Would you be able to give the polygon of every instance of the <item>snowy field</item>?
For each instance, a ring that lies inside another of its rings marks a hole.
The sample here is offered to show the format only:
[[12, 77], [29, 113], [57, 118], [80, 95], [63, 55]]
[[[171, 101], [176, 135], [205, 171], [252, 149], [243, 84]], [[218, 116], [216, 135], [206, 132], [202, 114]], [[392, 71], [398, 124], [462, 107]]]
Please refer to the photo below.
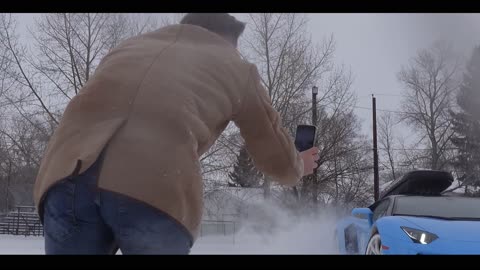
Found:
[[[336, 254], [336, 248], [333, 234], [334, 226], [334, 220], [324, 219], [309, 220], [284, 223], [276, 231], [265, 234], [254, 233], [246, 229], [239, 231], [236, 235], [222, 236], [211, 236], [199, 238], [192, 249], [190, 254]], [[0, 235], [0, 254], [44, 254], [43, 237], [32, 237], [5, 235]]]

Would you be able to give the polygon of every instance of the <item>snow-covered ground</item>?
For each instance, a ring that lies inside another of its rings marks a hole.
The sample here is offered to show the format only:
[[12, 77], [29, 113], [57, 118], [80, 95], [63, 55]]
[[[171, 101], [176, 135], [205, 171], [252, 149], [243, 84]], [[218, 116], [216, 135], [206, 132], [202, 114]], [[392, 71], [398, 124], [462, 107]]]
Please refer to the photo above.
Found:
[[[315, 244], [299, 245], [294, 245], [294, 241], [290, 241], [287, 243], [284, 241], [274, 241], [271, 243], [259, 243], [254, 241], [250, 242], [239, 242], [233, 243], [232, 239], [219, 239], [223, 237], [207, 239], [200, 239], [191, 250], [191, 254], [336, 254], [332, 249], [319, 248]], [[0, 235], [0, 254], [44, 254], [44, 243], [42, 237], [30, 237], [6, 235]], [[319, 247], [323, 243], [317, 243]]]
[[[294, 220], [287, 223], [283, 223], [273, 231], [268, 233], [256, 233], [246, 228], [234, 235], [224, 236], [207, 236], [199, 238], [192, 249], [191, 254], [336, 254], [336, 246], [334, 242], [334, 220], [325, 217], [308, 220]], [[0, 254], [44, 254], [43, 237], [31, 237], [7, 235], [0, 235]]]
[[0, 235], [0, 254], [44, 254], [43, 238], [39, 237], [30, 237], [7, 235]]

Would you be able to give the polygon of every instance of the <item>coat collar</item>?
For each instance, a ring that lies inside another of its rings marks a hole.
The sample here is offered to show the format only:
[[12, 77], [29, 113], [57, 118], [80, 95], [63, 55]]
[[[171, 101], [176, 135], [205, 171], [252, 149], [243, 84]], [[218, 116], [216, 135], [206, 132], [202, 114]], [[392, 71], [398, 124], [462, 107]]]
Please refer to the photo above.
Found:
[[234, 50], [238, 52], [237, 48], [225, 39], [219, 35], [204, 28], [199, 26], [186, 24], [176, 24], [172, 25], [169, 25], [156, 30], [150, 33], [154, 35], [159, 34], [174, 32], [181, 33], [179, 38], [183, 41], [199, 42], [210, 43], [223, 46], [229, 47]]

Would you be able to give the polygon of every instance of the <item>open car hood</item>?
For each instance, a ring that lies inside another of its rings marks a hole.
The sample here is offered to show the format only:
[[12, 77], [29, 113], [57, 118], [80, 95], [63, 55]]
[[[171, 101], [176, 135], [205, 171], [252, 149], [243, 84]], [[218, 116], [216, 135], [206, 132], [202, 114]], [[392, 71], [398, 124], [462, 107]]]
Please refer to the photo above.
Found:
[[379, 199], [392, 195], [403, 195], [438, 196], [452, 184], [454, 179], [451, 173], [443, 171], [423, 170], [416, 170], [408, 173], [398, 180], [395, 181], [382, 192]]

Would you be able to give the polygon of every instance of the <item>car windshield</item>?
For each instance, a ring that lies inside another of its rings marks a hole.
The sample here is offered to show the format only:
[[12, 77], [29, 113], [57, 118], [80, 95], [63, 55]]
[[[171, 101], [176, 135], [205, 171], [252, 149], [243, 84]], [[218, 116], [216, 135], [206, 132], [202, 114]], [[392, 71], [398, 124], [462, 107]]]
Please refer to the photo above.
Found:
[[432, 197], [410, 196], [406, 196], [404, 197], [397, 197], [394, 204], [393, 215], [421, 216], [438, 218], [463, 220], [474, 219], [480, 219], [480, 198], [456, 197]]

